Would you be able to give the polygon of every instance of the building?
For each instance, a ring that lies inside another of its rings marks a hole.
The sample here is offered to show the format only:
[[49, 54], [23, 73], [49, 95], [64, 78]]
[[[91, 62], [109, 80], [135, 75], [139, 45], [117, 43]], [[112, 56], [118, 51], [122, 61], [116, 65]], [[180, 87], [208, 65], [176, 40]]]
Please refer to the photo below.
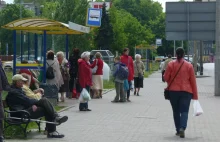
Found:
[[6, 2], [2, 0], [0, 0], [0, 10], [6, 6]]

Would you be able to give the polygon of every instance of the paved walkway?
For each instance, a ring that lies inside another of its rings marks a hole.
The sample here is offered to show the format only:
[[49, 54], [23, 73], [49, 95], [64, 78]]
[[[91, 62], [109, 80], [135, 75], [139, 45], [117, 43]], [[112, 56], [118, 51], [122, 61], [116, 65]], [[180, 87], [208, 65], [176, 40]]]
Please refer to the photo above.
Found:
[[[115, 92], [112, 91], [104, 95], [102, 100], [93, 100], [89, 102], [89, 106], [92, 110], [92, 112], [78, 112], [78, 104], [74, 107], [61, 113], [69, 116], [69, 121], [58, 127], [58, 130], [66, 135], [64, 139], [48, 139], [42, 134], [35, 135], [37, 134], [33, 131], [27, 136], [32, 139], [26, 141], [38, 142], [43, 141], [48, 142], [52, 141], [67, 142], [180, 142], [220, 142], [220, 128], [219, 130], [220, 122], [220, 115], [219, 111], [220, 105], [220, 97], [214, 97], [214, 77], [202, 78], [197, 79], [199, 91], [199, 95], [200, 102], [204, 110], [204, 115], [197, 117], [192, 117], [192, 104], [190, 111], [188, 126], [185, 139], [181, 139], [175, 135], [175, 130], [173, 122], [171, 107], [168, 101], [164, 100], [163, 95], [163, 89], [166, 85], [161, 82], [160, 73], [158, 72], [144, 80], [145, 88], [140, 91], [141, 96], [131, 96], [132, 103], [116, 104], [112, 104], [110, 101], [114, 98]], [[23, 140], [6, 140], [9, 141], [14, 141], [18, 142]]]

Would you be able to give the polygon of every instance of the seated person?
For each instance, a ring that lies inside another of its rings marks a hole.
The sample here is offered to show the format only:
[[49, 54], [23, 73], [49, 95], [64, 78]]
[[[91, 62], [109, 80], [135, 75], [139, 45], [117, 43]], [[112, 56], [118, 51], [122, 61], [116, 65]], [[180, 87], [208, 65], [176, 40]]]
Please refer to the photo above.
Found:
[[[28, 111], [30, 113], [31, 119], [37, 119], [37, 118], [45, 116], [46, 121], [59, 123], [58, 124], [58, 125], [67, 121], [68, 119], [68, 117], [66, 116], [60, 117], [54, 109], [50, 102], [45, 98], [40, 99], [39, 101], [35, 99], [31, 99], [27, 97], [22, 89], [24, 81], [27, 81], [27, 79], [22, 76], [23, 75], [17, 74], [12, 77], [12, 80], [13, 82], [11, 88], [6, 98], [6, 101], [11, 111], [24, 110]], [[59, 134], [56, 130], [56, 126], [57, 125], [53, 124], [46, 123], [46, 127], [48, 132], [47, 137], [50, 138], [63, 138], [64, 136], [63, 134]]]
[[33, 91], [31, 90], [29, 85], [30, 79], [30, 77], [28, 75], [24, 74], [21, 75], [28, 80], [24, 81], [24, 86], [23, 84], [22, 90], [24, 91], [25, 95], [31, 99], [33, 99], [40, 100], [42, 97], [44, 93], [44, 90], [41, 88], [39, 88]]

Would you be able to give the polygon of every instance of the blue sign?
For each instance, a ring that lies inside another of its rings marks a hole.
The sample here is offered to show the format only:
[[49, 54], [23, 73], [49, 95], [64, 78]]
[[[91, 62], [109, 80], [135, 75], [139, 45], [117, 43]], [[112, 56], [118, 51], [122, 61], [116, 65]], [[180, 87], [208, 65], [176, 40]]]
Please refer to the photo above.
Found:
[[102, 13], [102, 9], [90, 8], [88, 9], [87, 18], [86, 24], [87, 26], [100, 27], [101, 25], [101, 21]]
[[162, 46], [162, 39], [156, 39], [156, 45], [158, 46]]

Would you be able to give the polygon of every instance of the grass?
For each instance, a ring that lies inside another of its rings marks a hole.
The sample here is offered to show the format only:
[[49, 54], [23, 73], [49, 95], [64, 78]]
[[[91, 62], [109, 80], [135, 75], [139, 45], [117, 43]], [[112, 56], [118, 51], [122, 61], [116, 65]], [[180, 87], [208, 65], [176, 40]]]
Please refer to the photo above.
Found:
[[113, 77], [110, 77], [110, 78], [109, 82], [108, 80], [104, 80], [103, 83], [104, 90], [105, 89], [111, 89], [115, 87], [114, 80], [113, 82]]

